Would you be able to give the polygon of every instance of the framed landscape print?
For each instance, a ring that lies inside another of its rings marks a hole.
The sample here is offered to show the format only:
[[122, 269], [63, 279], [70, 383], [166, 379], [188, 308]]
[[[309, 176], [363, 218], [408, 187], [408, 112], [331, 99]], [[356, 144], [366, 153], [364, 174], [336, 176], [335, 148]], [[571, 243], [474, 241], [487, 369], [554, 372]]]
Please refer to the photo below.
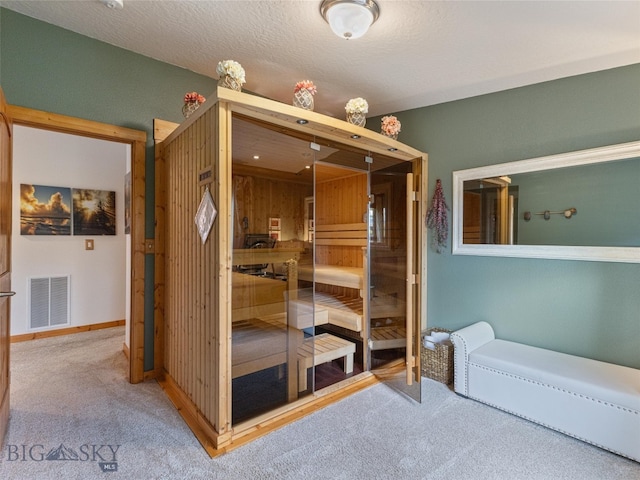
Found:
[[116, 195], [116, 191], [110, 191], [86, 189], [73, 189], [73, 235], [116, 235], [116, 204], [115, 199]]
[[20, 229], [21, 235], [71, 235], [71, 189], [67, 187], [60, 187], [29, 184], [20, 184]]

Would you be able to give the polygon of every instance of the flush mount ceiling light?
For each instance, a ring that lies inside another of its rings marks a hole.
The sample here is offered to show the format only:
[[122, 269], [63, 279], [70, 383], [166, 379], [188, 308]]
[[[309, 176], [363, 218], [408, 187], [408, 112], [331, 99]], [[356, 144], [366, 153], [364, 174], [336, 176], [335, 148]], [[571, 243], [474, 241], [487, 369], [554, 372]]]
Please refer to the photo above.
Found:
[[379, 8], [375, 1], [371, 0], [323, 0], [320, 6], [320, 10], [321, 14], [336, 35], [346, 39], [354, 39], [363, 36], [379, 16]]
[[122, 0], [100, 0], [100, 2], [110, 9], [123, 9], [124, 5]]

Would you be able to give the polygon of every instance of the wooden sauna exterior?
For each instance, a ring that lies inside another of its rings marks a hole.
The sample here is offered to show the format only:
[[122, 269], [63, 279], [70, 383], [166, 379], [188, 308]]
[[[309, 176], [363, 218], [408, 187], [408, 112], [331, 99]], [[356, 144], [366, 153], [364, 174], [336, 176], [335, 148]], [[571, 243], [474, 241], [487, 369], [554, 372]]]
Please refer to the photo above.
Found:
[[[357, 381], [371, 382], [373, 377], [369, 371], [324, 395], [314, 394], [240, 426], [232, 425], [231, 404], [232, 367], [231, 352], [232, 286], [232, 253], [238, 241], [234, 236], [232, 204], [232, 118], [236, 115], [248, 121], [267, 125], [272, 129], [295, 136], [319, 138], [324, 141], [416, 164], [419, 173], [416, 177], [419, 194], [415, 200], [422, 219], [426, 210], [426, 154], [376, 133], [327, 116], [270, 100], [219, 87], [193, 115], [175, 129], [156, 126], [156, 217], [155, 356], [156, 368], [163, 371], [161, 384], [207, 451], [213, 455], [270, 426], [282, 425], [283, 417], [306, 414], [310, 404], [326, 404], [329, 399], [352, 391]], [[415, 304], [420, 318], [426, 319], [426, 271], [425, 236], [418, 232], [415, 237], [419, 244], [413, 278], [418, 294]], [[203, 241], [198, 233], [194, 219], [206, 188], [210, 191], [217, 214], [207, 239]], [[363, 202], [351, 211], [327, 206], [323, 215], [330, 216], [341, 210], [342, 218], [326, 218], [328, 222], [343, 223], [361, 221], [362, 204], [366, 206], [367, 191], [363, 181], [352, 185]], [[420, 371], [419, 350], [415, 350], [408, 366]], [[274, 186], [266, 182], [256, 186], [256, 191], [263, 192]], [[322, 255], [337, 255], [327, 249]], [[363, 262], [354, 258], [345, 262]], [[303, 117], [307, 123], [297, 123]]]

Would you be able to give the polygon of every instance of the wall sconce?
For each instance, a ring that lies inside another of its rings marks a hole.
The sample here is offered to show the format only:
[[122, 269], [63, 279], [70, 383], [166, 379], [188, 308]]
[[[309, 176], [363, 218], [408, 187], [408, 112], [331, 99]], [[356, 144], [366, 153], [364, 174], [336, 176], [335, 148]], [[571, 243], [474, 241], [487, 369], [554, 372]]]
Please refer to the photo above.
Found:
[[372, 24], [376, 21], [379, 16], [379, 8], [377, 4], [374, 0], [323, 0], [320, 6], [321, 15], [330, 26], [333, 32], [337, 35], [348, 40], [358, 38], [364, 35]]

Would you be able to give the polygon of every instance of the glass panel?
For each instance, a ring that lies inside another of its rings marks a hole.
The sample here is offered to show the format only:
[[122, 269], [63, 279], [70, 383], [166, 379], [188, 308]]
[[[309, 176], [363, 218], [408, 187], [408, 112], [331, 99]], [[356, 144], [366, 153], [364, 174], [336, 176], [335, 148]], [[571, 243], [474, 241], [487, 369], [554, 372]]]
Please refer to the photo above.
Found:
[[[233, 116], [232, 209], [233, 278], [232, 293], [232, 424], [246, 421], [357, 374], [396, 360], [402, 367], [402, 384], [408, 382], [404, 365], [406, 326], [406, 196], [405, 173], [411, 170], [411, 164], [349, 147], [324, 142], [318, 151], [316, 140], [297, 131], [295, 138], [273, 128]], [[369, 337], [373, 331], [396, 338]], [[371, 192], [375, 200], [369, 205]]]
[[370, 243], [371, 298], [369, 343], [371, 350], [371, 368], [392, 387], [419, 401], [421, 397], [419, 364], [413, 373], [410, 386], [407, 381], [406, 360], [406, 346], [407, 322], [412, 322], [412, 345], [416, 345], [416, 336], [420, 332], [418, 311], [414, 308], [411, 317], [407, 319], [407, 257], [408, 253], [407, 230], [407, 173], [411, 173], [412, 165], [408, 162], [398, 162], [397, 164], [371, 173], [371, 200], [369, 212], [371, 238]]
[[324, 146], [319, 153], [325, 160], [316, 163], [314, 169], [314, 233], [313, 290], [315, 317], [315, 345], [316, 353], [315, 384], [316, 390], [329, 386], [366, 370], [365, 356], [366, 320], [367, 304], [365, 271], [367, 238], [367, 200], [368, 178], [364, 153], [333, 149], [332, 155], [324, 156]]
[[313, 157], [307, 140], [295, 138], [234, 117], [233, 123], [232, 204], [232, 265], [232, 423], [237, 424], [294, 401], [313, 391], [313, 382], [308, 381], [313, 364], [314, 347], [312, 335], [313, 303], [305, 300], [306, 291], [298, 291], [297, 264], [311, 255], [310, 245], [304, 235], [305, 199], [313, 195], [312, 172]]

